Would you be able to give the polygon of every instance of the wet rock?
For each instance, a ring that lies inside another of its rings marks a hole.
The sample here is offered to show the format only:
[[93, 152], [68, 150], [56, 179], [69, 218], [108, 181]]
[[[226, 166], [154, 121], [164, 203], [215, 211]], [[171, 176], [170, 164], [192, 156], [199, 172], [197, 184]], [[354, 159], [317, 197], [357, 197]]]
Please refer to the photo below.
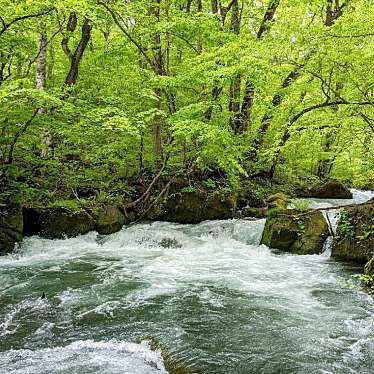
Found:
[[38, 235], [42, 237], [53, 239], [60, 239], [66, 237], [74, 237], [78, 235], [84, 234], [95, 229], [95, 221], [93, 217], [84, 210], [72, 211], [63, 207], [52, 207], [50, 208], [25, 208], [23, 213], [24, 217], [24, 235], [29, 236], [34, 235]]
[[240, 213], [240, 217], [252, 217], [262, 219], [262, 218], [266, 218], [268, 213], [268, 208], [256, 208], [249, 207], [242, 209], [242, 211]]
[[182, 246], [182, 244], [178, 242], [175, 238], [163, 238], [159, 243], [160, 246], [164, 248], [181, 248]]
[[102, 235], [112, 234], [120, 230], [125, 224], [129, 223], [129, 219], [127, 219], [123, 213], [122, 213], [118, 207], [114, 206], [108, 206], [106, 207], [102, 207], [95, 210], [93, 214], [95, 221], [96, 221], [95, 228], [98, 233]]
[[283, 193], [280, 192], [269, 196], [266, 200], [267, 204], [269, 208], [273, 208], [286, 209], [288, 204], [290, 201], [289, 197]]
[[305, 190], [299, 190], [295, 192], [299, 197], [314, 198], [323, 198], [346, 199], [352, 199], [353, 196], [350, 190], [339, 181], [329, 181], [325, 183], [326, 184], [311, 187]]
[[22, 210], [20, 205], [14, 204], [8, 205], [0, 205], [0, 254], [9, 252], [13, 250], [15, 246], [15, 244], [23, 239], [23, 225]]
[[164, 202], [159, 206], [148, 213], [146, 218], [153, 220], [158, 220], [182, 223], [188, 223], [192, 224], [201, 222], [205, 220], [224, 219], [232, 218], [235, 214], [236, 208], [236, 195], [224, 195], [218, 192], [210, 192], [201, 188], [197, 188], [192, 190], [181, 190], [168, 195]]
[[341, 212], [337, 227], [337, 232], [333, 242], [332, 251], [332, 256], [338, 259], [348, 261], [352, 261], [364, 264], [370, 259], [372, 254], [374, 251], [374, 202], [370, 202], [368, 203], [344, 208]]
[[300, 254], [318, 254], [322, 252], [324, 242], [329, 234], [328, 226], [321, 212], [314, 210], [302, 213], [292, 210], [286, 210], [281, 212], [276, 212], [267, 218], [261, 242], [269, 247]]

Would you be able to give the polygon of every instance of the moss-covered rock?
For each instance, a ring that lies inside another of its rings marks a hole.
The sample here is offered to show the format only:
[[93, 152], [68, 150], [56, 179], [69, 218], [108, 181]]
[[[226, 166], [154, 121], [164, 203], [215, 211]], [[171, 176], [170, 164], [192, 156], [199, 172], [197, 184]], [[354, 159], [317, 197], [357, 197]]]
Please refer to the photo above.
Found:
[[239, 217], [252, 217], [262, 219], [267, 217], [269, 210], [268, 208], [256, 208], [248, 207], [241, 210], [240, 213]]
[[25, 208], [23, 213], [24, 219], [24, 235], [28, 236], [33, 235], [37, 235], [48, 238], [54, 239], [68, 237], [74, 237], [81, 234], [84, 234], [95, 229], [95, 221], [93, 217], [84, 210], [73, 211], [63, 207], [53, 207], [49, 208]]
[[205, 220], [224, 219], [232, 218], [235, 214], [236, 208], [236, 195], [232, 194], [223, 194], [219, 192], [211, 192], [202, 188], [196, 188], [192, 189], [184, 189], [172, 193], [167, 196], [162, 204], [148, 212], [146, 218], [153, 220], [159, 220], [182, 223], [190, 223], [192, 224], [201, 222]]
[[108, 206], [106, 207], [102, 207], [95, 209], [93, 214], [95, 221], [95, 228], [98, 233], [104, 235], [110, 234], [114, 233], [118, 231], [127, 223], [129, 223], [129, 221], [117, 206]]
[[344, 208], [340, 215], [337, 228], [337, 232], [333, 242], [332, 251], [332, 256], [341, 260], [352, 261], [364, 264], [370, 259], [374, 249], [374, 202]]
[[282, 209], [286, 209], [290, 200], [288, 196], [281, 192], [274, 194], [269, 196], [266, 200], [266, 202], [269, 208], [275, 208]]
[[269, 247], [300, 254], [318, 254], [322, 252], [324, 242], [329, 234], [328, 226], [321, 212], [314, 210], [302, 213], [292, 210], [288, 210], [274, 213], [267, 218], [261, 242]]
[[314, 186], [304, 190], [300, 190], [296, 191], [296, 192], [299, 197], [316, 198], [323, 198], [346, 199], [351, 199], [353, 196], [350, 190], [342, 183], [338, 181], [329, 181], [322, 185]]
[[14, 204], [12, 205], [0, 205], [0, 254], [9, 252], [13, 250], [15, 246], [15, 244], [23, 239], [23, 225], [22, 210], [19, 205]]

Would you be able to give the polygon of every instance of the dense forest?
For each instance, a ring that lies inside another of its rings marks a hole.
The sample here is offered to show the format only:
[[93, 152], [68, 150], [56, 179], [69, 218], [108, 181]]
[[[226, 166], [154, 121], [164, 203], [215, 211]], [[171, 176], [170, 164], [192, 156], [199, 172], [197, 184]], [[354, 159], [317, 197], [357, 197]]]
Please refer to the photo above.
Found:
[[146, 186], [159, 175], [167, 181], [180, 176], [191, 180], [205, 180], [208, 186], [222, 183], [228, 188], [234, 188], [243, 180], [263, 180], [286, 185], [306, 184], [332, 178], [343, 180], [352, 186], [371, 188], [374, 182], [374, 71], [371, 67], [373, 59], [374, 2], [370, 0], [249, 0], [245, 1], [161, 0], [148, 1], [88, 0], [55, 1], [47, 0], [0, 0], [0, 153], [1, 199], [46, 202], [70, 199], [112, 199], [118, 196], [133, 198], [139, 195], [134, 181], [143, 180]]

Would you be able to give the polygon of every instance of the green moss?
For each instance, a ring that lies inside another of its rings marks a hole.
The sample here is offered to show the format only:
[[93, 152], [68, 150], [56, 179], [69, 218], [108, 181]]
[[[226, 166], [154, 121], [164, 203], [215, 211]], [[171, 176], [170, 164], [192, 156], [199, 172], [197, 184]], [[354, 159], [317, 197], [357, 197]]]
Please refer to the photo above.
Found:
[[354, 261], [364, 265], [366, 263], [371, 259], [374, 247], [373, 223], [374, 211], [374, 204], [369, 202], [365, 204], [348, 207], [344, 209], [340, 216], [337, 229], [337, 234], [334, 239], [332, 249], [332, 256], [338, 259], [349, 261]]
[[288, 210], [274, 215], [267, 218], [262, 239], [262, 243], [270, 247], [299, 254], [316, 254], [321, 253], [324, 242], [329, 233], [327, 224], [321, 212], [317, 211], [311, 211], [301, 214], [299, 212]]

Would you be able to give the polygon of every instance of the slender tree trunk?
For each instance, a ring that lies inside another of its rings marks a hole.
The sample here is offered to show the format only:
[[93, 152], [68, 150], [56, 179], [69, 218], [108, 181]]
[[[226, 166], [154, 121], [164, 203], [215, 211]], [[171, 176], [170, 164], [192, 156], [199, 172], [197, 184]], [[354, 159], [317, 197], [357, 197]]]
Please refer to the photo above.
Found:
[[273, 22], [275, 18], [275, 14], [280, 2], [280, 0], [270, 0], [268, 7], [265, 13], [259, 29], [257, 34], [257, 38], [260, 39], [264, 33], [265, 32], [269, 30], [271, 25], [271, 22]]
[[[212, 100], [215, 101], [217, 100], [222, 91], [222, 87], [219, 86], [219, 82], [215, 81], [211, 93]], [[204, 116], [207, 121], [210, 121], [212, 117], [213, 111], [213, 107], [211, 104], [206, 110], [204, 114]], [[219, 13], [218, 4], [218, 0], [211, 0], [212, 14], [218, 15]], [[203, 91], [205, 87], [203, 85], [202, 89]]]
[[[328, 179], [333, 167], [333, 164], [336, 158], [336, 155], [331, 155], [338, 133], [338, 129], [332, 129], [334, 130], [328, 131], [323, 141], [322, 149], [321, 150], [323, 155], [318, 162], [317, 167], [317, 176], [322, 180]], [[339, 0], [335, 0], [333, 5], [333, 0], [327, 0], [325, 26], [332, 26], [335, 20], [342, 16], [342, 7], [340, 4]], [[339, 99], [341, 90], [343, 89], [343, 85], [341, 83], [337, 83], [335, 93], [335, 100]], [[332, 108], [333, 112], [338, 112], [338, 106]]]
[[218, 14], [218, 0], [211, 0], [211, 5], [212, 13], [214, 14]]
[[332, 152], [335, 141], [338, 134], [338, 129], [333, 129], [335, 130], [328, 131], [323, 140], [322, 151], [324, 157], [320, 158], [317, 164], [317, 176], [322, 180], [328, 179], [330, 172], [331, 172], [336, 155], [330, 155], [331, 151]]
[[79, 66], [86, 48], [90, 39], [91, 35], [92, 26], [90, 24], [88, 19], [86, 18], [83, 23], [82, 30], [81, 38], [75, 51], [71, 58], [70, 69], [66, 77], [65, 82], [66, 85], [71, 86], [75, 84], [78, 78]]
[[[165, 75], [163, 64], [163, 58], [161, 42], [161, 35], [159, 32], [155, 32], [152, 37], [153, 43], [152, 50], [154, 51], [152, 61], [153, 69], [157, 75]], [[161, 161], [162, 151], [161, 119], [160, 116], [156, 115], [154, 120], [153, 129], [153, 149], [154, 155], [157, 160]], [[149, 10], [149, 14], [154, 17], [157, 23], [160, 22], [160, 8], [161, 0], [152, 0]], [[161, 108], [161, 96], [162, 92], [160, 88], [156, 88], [155, 92], [158, 98], [157, 109], [160, 110]]]
[[[270, 105], [268, 110], [265, 113], [261, 121], [256, 139], [254, 139], [253, 150], [251, 154], [251, 158], [256, 161], [258, 153], [264, 143], [266, 134], [274, 116], [274, 109], [279, 106], [280, 106], [283, 100], [283, 96], [281, 91], [279, 91], [273, 96], [271, 105]], [[299, 76], [299, 68], [294, 69], [296, 70], [291, 71], [282, 83], [281, 90], [283, 90], [289, 87]]]
[[[233, 79], [230, 85], [229, 100], [230, 125], [234, 132], [236, 134], [240, 133], [242, 129], [240, 125], [237, 120], [238, 116], [240, 112], [240, 104], [241, 82], [241, 77], [238, 73]], [[238, 0], [233, 0], [231, 15], [231, 29], [236, 35], [240, 35], [240, 22], [239, 7]]]
[[[36, 64], [36, 87], [39, 89], [44, 90], [46, 89], [47, 75], [47, 34], [44, 25], [41, 25], [41, 31], [38, 37], [38, 54]], [[42, 158], [48, 158], [51, 150], [53, 150], [53, 138], [51, 132], [45, 128], [41, 136], [41, 146], [42, 144], [41, 154], [40, 154]], [[47, 112], [45, 108], [40, 108], [38, 111], [39, 114], [43, 114]]]
[[[251, 116], [251, 112], [253, 104], [254, 98], [255, 88], [253, 82], [247, 81], [245, 84], [245, 89], [240, 110], [237, 115], [235, 121], [235, 126], [237, 130], [236, 133], [244, 133], [247, 129], [249, 125]], [[265, 32], [269, 30], [272, 22], [274, 21], [276, 11], [279, 5], [280, 0], [270, 0], [262, 21], [256, 36], [258, 40], [262, 38]]]
[[[197, 50], [200, 55], [202, 53], [203, 45], [203, 41], [202, 34], [203, 33], [199, 32], [198, 37]], [[197, 8], [198, 12], [202, 12], [202, 0], [197, 0]]]
[[43, 91], [46, 87], [47, 62], [47, 35], [45, 31], [44, 30], [39, 33], [38, 42], [38, 55], [36, 63], [36, 87], [39, 89], [43, 89]]

